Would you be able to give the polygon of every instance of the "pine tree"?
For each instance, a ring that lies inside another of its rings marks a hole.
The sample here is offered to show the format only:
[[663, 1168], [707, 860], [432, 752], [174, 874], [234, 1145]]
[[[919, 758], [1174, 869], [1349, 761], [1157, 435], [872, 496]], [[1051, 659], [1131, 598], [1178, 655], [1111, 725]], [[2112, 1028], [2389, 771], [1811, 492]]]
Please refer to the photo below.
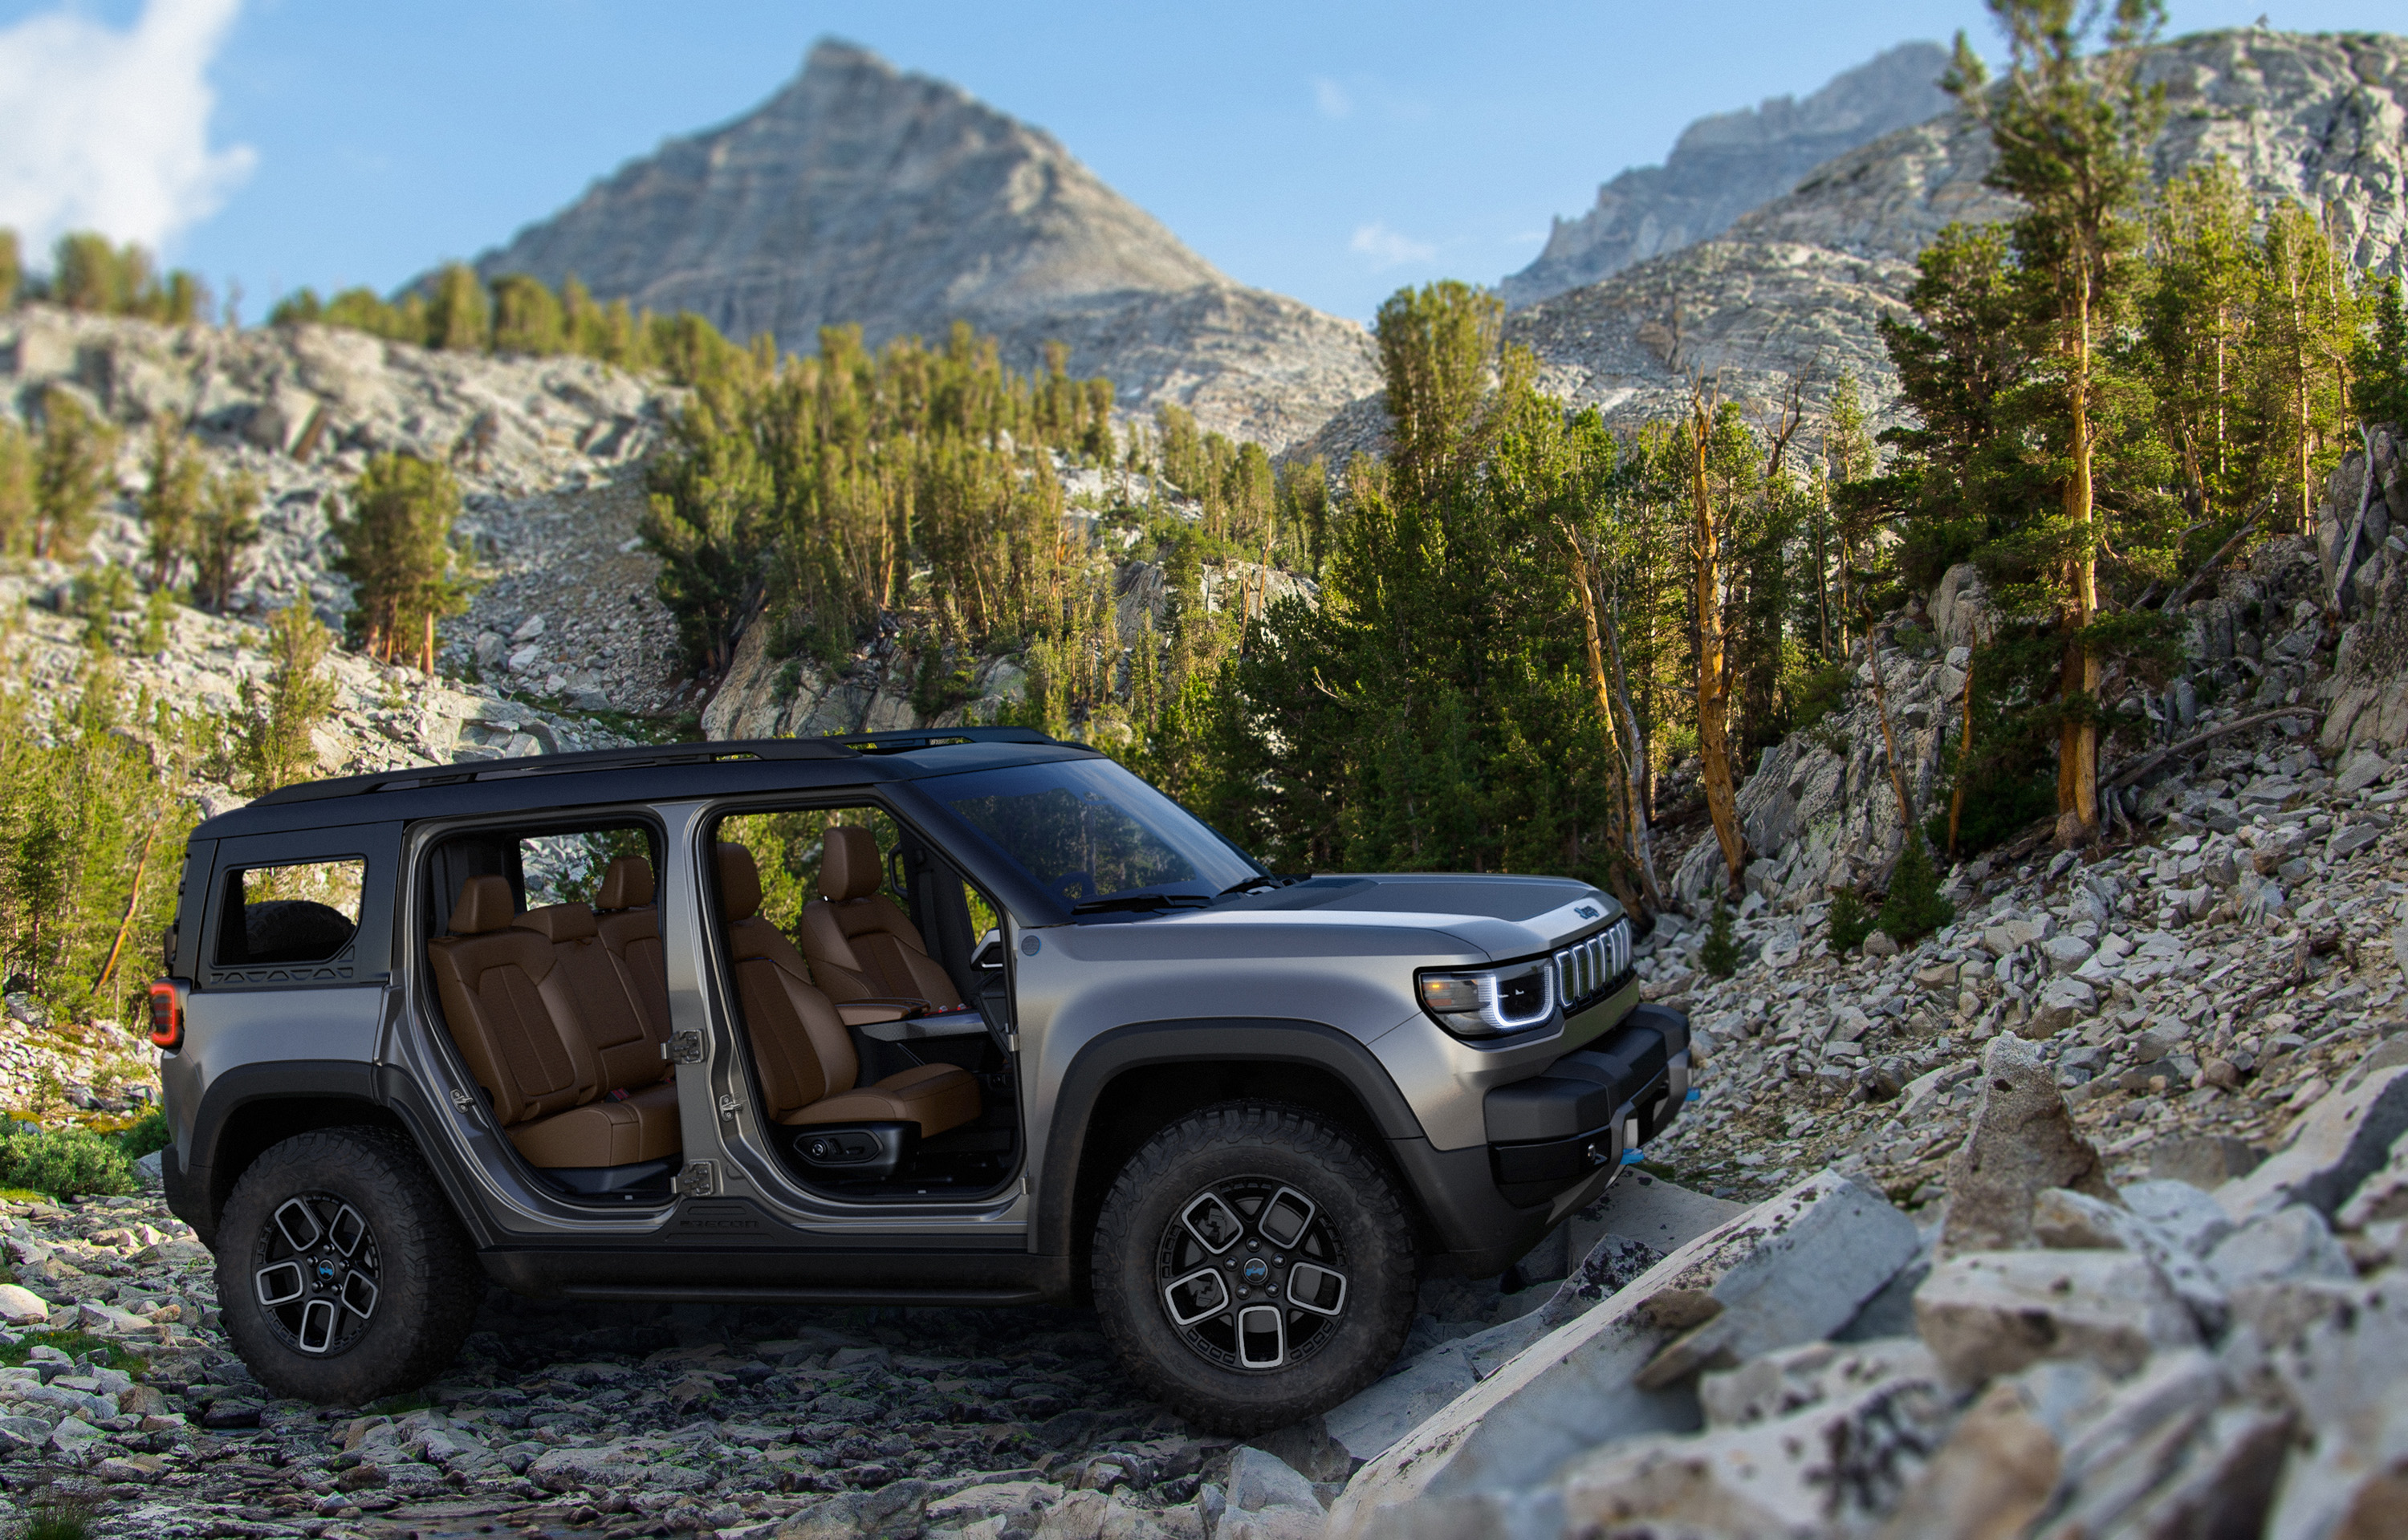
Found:
[[725, 391], [705, 388], [690, 401], [649, 475], [650, 499], [638, 531], [663, 565], [656, 584], [663, 602], [676, 617], [687, 660], [700, 670], [723, 671], [732, 660], [736, 636], [765, 588], [765, 539], [774, 486], [752, 436], [743, 428], [741, 406]]
[[35, 557], [72, 562], [79, 557], [101, 502], [112, 490], [117, 436], [114, 429], [95, 418], [68, 392], [55, 387], [45, 392], [43, 406], [44, 427], [35, 463], [32, 548]]
[[194, 521], [191, 554], [196, 567], [195, 594], [211, 612], [223, 614], [237, 580], [243, 576], [246, 555], [262, 535], [256, 513], [264, 492], [259, 480], [250, 473], [238, 471], [213, 476]]
[[1725, 595], [1720, 547], [1726, 515], [1719, 504], [1711, 467], [1720, 413], [1719, 399], [1710, 399], [1701, 382], [1691, 381], [1689, 433], [1692, 537], [1698, 645], [1695, 679], [1696, 720], [1702, 781], [1709, 816], [1726, 864], [1726, 886], [1737, 890], [1745, 863], [1744, 838], [1738, 823], [1728, 732], [1729, 661], [1725, 652]]
[[29, 548], [36, 520], [36, 444], [13, 420], [0, 416], [0, 556], [18, 556]]
[[2140, 310], [2143, 344], [2150, 355], [2152, 381], [2167, 439], [2180, 460], [2188, 516], [2206, 529], [2201, 550], [2214, 550], [2243, 515], [2254, 470], [2247, 449], [2249, 404], [2243, 382], [2243, 349], [2249, 338], [2253, 280], [2250, 233], [2254, 213], [2236, 173], [2220, 158], [2169, 183], [2150, 219], [2149, 262]]
[[1741, 952], [1733, 932], [1734, 919], [1727, 903], [1718, 899], [1711, 914], [1707, 936], [1701, 945], [1698, 955], [1700, 964], [1709, 975], [1719, 979], [1727, 979], [1734, 975], [1741, 960]]
[[265, 639], [270, 662], [265, 683], [246, 677], [235, 725], [237, 744], [236, 758], [251, 795], [260, 796], [304, 777], [317, 763], [317, 751], [310, 734], [329, 717], [337, 695], [335, 682], [319, 672], [331, 645], [331, 635], [304, 602], [276, 611], [267, 621]]
[[153, 588], [166, 588], [194, 547], [196, 527], [208, 496], [208, 467], [173, 420], [164, 415], [154, 420], [146, 464], [147, 483], [137, 506], [146, 532]]
[[16, 305], [22, 278], [21, 249], [16, 230], [0, 226], [0, 311], [11, 310]]
[[1938, 877], [1920, 831], [1909, 826], [1904, 846], [1891, 874], [1877, 926], [1903, 948], [1954, 920], [1954, 905], [1941, 894]]
[[88, 231], [63, 235], [53, 248], [50, 296], [55, 302], [72, 310], [100, 314], [118, 314], [127, 307], [134, 286], [120, 252], [102, 235]]
[[480, 352], [486, 349], [491, 340], [491, 317], [485, 288], [473, 270], [462, 263], [447, 264], [435, 277], [432, 296], [426, 301], [424, 344], [430, 348], [445, 350]]
[[493, 286], [493, 348], [495, 352], [546, 357], [563, 351], [568, 343], [566, 320], [559, 301], [540, 280], [527, 275], [514, 274], [496, 278]]
[[2361, 421], [2389, 424], [2397, 430], [2408, 427], [2408, 304], [2403, 304], [2402, 283], [2396, 275], [2375, 281], [2366, 298], [2372, 316], [2355, 362], [2356, 385], [2354, 393]]
[[[1990, 0], [2010, 49], [2011, 71], [1995, 93], [1986, 89], [1986, 68], [1960, 35], [1945, 86], [1989, 132], [1997, 159], [1985, 182], [2021, 200], [2027, 211], [2013, 223], [2014, 242], [2051, 378], [2036, 404], [2041, 423], [2062, 442], [2061, 512], [2052, 543], [2063, 551], [2057, 600], [2064, 647], [2060, 686], [2064, 707], [2059, 751], [2059, 836], [2069, 844], [2096, 836], [2099, 727], [2093, 705], [2102, 663], [2084, 635], [2097, 612], [2099, 408], [2103, 386], [2100, 342], [2132, 284], [2134, 265], [2125, 260], [2137, 236], [2129, 214], [2146, 182], [2145, 149], [2163, 116], [2162, 93], [2140, 82], [2139, 53], [2163, 22], [2161, 0], [2114, 0], [2112, 9], [2078, 8], [2066, 0]], [[2107, 52], [2086, 59], [2082, 47], [2103, 15]]]
[[351, 581], [353, 592], [349, 622], [365, 650], [381, 661], [413, 657], [425, 671], [433, 673], [435, 621], [465, 609], [470, 591], [452, 541], [452, 528], [461, 506], [457, 483], [447, 467], [409, 454], [391, 453], [372, 457], [349, 494], [351, 512], [329, 520], [341, 549], [333, 568]]
[[1477, 455], [1479, 420], [1498, 352], [1503, 312], [1502, 302], [1494, 294], [1451, 279], [1414, 290], [1402, 290], [1382, 305], [1375, 322], [1390, 422], [1391, 461], [1407, 494], [1427, 502]]
[[137, 643], [137, 651], [154, 655], [163, 653], [173, 639], [173, 623], [177, 606], [174, 596], [164, 586], [152, 589], [145, 599], [142, 622]]
[[587, 287], [573, 273], [565, 279], [561, 292], [562, 321], [565, 343], [569, 350], [589, 357], [608, 359], [609, 327], [604, 311], [594, 300]]
[[1857, 948], [1876, 926], [1860, 897], [1853, 888], [1842, 888], [1833, 894], [1828, 916], [1828, 944], [1833, 954], [1842, 954]]
[[2297, 203], [2286, 202], [2268, 217], [2258, 255], [2250, 366], [2271, 460], [2281, 467], [2269, 480], [2281, 487], [2284, 521], [2294, 534], [2312, 530], [2320, 474], [2341, 451], [2342, 437], [2352, 416], [2348, 404], [2348, 367], [2361, 330], [2358, 295], [2318, 218]]

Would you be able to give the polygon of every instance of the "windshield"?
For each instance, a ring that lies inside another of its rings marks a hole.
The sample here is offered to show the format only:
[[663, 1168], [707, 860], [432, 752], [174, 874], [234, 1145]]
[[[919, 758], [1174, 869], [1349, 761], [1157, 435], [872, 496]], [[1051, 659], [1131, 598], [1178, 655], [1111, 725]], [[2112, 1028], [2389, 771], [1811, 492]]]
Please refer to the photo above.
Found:
[[1231, 886], [1262, 876], [1262, 869], [1182, 808], [1123, 767], [1108, 760], [1082, 760], [936, 777], [921, 784], [1066, 908], [1141, 893], [1183, 894], [1211, 898]]

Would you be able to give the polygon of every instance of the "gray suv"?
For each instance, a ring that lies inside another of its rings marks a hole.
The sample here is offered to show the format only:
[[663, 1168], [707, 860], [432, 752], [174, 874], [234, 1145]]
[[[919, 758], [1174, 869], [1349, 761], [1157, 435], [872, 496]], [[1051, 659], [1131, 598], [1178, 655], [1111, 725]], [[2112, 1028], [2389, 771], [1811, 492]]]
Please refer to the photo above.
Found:
[[1628, 920], [1587, 883], [1533, 877], [1276, 875], [1109, 758], [1020, 729], [972, 729], [641, 749], [426, 768], [293, 786], [196, 829], [150, 1009], [175, 1142], [163, 1162], [170, 1204], [215, 1249], [223, 1324], [257, 1378], [280, 1393], [354, 1405], [431, 1378], [454, 1354], [489, 1278], [534, 1296], [767, 1305], [1092, 1303], [1134, 1376], [1199, 1426], [1251, 1433], [1333, 1405], [1383, 1371], [1407, 1333], [1421, 1270], [1497, 1275], [1604, 1185], [1686, 1099], [1688, 1025], [1678, 1012], [1639, 1003]]

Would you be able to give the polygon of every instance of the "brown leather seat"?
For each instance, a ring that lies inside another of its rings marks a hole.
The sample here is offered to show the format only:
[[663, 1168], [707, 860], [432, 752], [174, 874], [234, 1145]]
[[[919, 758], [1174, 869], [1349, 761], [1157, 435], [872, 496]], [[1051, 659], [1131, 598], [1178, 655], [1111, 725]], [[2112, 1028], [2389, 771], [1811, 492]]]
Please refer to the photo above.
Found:
[[649, 1037], [656, 1048], [666, 1042], [670, 1029], [664, 954], [654, 897], [654, 874], [649, 861], [639, 855], [615, 859], [609, 866], [595, 895], [597, 934], [629, 980]]
[[966, 1070], [948, 1064], [918, 1065], [867, 1087], [855, 1086], [860, 1060], [830, 998], [811, 982], [812, 973], [775, 924], [757, 914], [761, 892], [756, 865], [744, 847], [722, 844], [717, 851], [719, 885], [738, 991], [769, 1118], [786, 1125], [819, 1125], [841, 1122], [904, 1121], [915, 1123], [924, 1138], [975, 1120], [982, 1107], [977, 1081]]
[[611, 959], [594, 935], [592, 916], [580, 905], [559, 905], [520, 917], [508, 880], [496, 875], [466, 878], [452, 914], [452, 934], [430, 941], [427, 949], [448, 1028], [511, 1142], [533, 1165], [549, 1168], [621, 1166], [672, 1156], [681, 1148], [675, 1088], [664, 1080], [657, 1048], [641, 1044], [640, 1020]]
[[828, 828], [824, 838], [819, 898], [803, 906], [798, 930], [802, 949], [811, 962], [812, 976], [832, 1000], [887, 999], [918, 1000], [939, 1010], [961, 1005], [961, 995], [941, 965], [930, 957], [922, 934], [893, 902], [880, 893], [881, 865], [874, 835], [868, 829], [848, 826]]

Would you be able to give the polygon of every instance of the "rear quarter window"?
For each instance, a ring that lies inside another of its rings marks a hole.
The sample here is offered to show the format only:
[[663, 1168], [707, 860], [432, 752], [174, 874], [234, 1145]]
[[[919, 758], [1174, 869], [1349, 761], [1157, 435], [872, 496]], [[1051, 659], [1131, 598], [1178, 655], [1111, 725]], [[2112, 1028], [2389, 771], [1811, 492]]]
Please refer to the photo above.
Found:
[[220, 968], [250, 969], [333, 962], [351, 947], [360, 924], [366, 862], [352, 859], [239, 867], [225, 873], [222, 917], [217, 928], [214, 964]]

